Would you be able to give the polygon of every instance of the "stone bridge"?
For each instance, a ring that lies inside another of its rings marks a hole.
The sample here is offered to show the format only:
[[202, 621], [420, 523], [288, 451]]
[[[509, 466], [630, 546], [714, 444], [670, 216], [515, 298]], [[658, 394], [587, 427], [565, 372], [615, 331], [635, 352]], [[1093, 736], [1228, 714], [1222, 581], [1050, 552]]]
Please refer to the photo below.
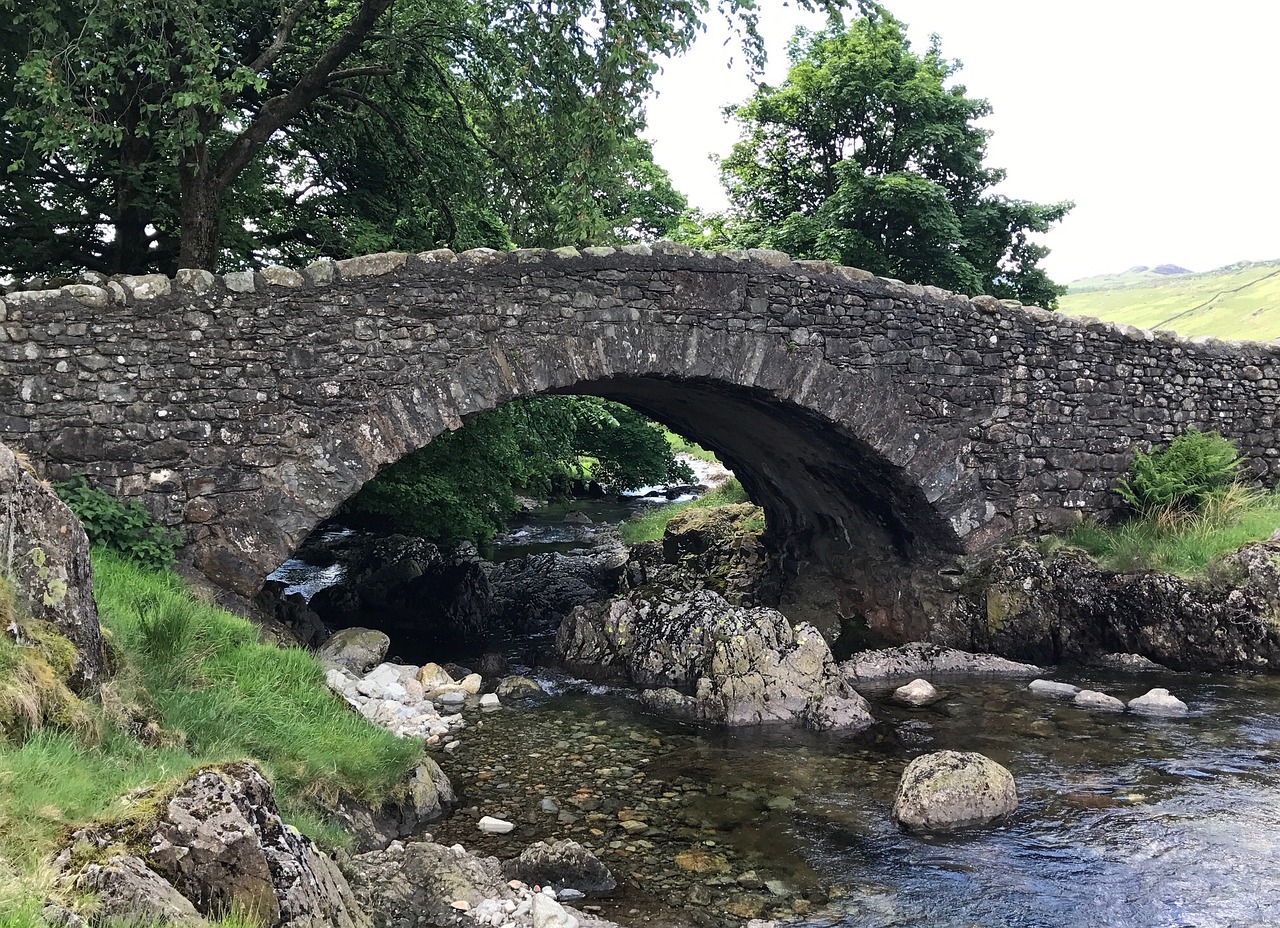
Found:
[[880, 279], [861, 271], [762, 251], [711, 255], [662, 242], [615, 249], [375, 255], [292, 270], [122, 278], [8, 293], [0, 303], [0, 440], [24, 449], [52, 479], [82, 473], [119, 495], [135, 496], [184, 535], [183, 566], [247, 598], [300, 541], [383, 466], [514, 397], [550, 392], [592, 393], [626, 402], [717, 452], [767, 512], [770, 547], [788, 579], [783, 606], [810, 619], [859, 616], [894, 636], [922, 636], [951, 599], [965, 564], [1014, 535], [1058, 529], [1116, 506], [1112, 489], [1136, 446], [1169, 438], [1191, 423], [1237, 440], [1255, 475], [1272, 483], [1280, 472], [1276, 422], [1280, 347], [1183, 339]]

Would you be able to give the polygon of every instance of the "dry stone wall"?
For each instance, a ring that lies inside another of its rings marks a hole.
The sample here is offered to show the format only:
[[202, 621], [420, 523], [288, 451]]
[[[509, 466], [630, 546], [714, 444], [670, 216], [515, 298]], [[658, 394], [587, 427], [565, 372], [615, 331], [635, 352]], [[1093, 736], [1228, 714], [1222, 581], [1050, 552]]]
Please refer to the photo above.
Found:
[[553, 391], [593, 392], [630, 402], [720, 452], [767, 511], [775, 552], [787, 565], [797, 597], [834, 615], [863, 614], [881, 628], [911, 635], [937, 611], [958, 558], [983, 552], [1014, 534], [1054, 528], [1116, 506], [1111, 489], [1136, 446], [1169, 438], [1189, 424], [1217, 429], [1239, 443], [1254, 474], [1271, 483], [1280, 471], [1275, 415], [1280, 388], [1280, 350], [1275, 345], [1191, 340], [875, 278], [865, 272], [763, 251], [708, 254], [663, 242], [618, 248], [384, 254], [290, 269], [87, 280], [7, 293], [0, 302], [0, 440], [24, 448], [52, 479], [80, 472], [117, 493], [138, 497], [186, 536], [185, 563], [245, 597], [306, 533], [386, 463], [514, 397]]

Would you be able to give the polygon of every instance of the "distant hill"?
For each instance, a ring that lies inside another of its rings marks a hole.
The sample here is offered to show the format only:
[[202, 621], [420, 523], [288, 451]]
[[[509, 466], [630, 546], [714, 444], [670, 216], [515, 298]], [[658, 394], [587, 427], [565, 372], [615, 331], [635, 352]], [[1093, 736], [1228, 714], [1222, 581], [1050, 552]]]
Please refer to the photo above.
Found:
[[1175, 265], [1137, 266], [1118, 274], [1102, 275], [1072, 282], [1066, 295], [1060, 299], [1060, 310], [1075, 315], [1084, 315], [1154, 329], [1171, 329], [1188, 336], [1207, 335], [1228, 339], [1270, 340], [1280, 338], [1280, 260], [1234, 264], [1205, 273], [1194, 273]]

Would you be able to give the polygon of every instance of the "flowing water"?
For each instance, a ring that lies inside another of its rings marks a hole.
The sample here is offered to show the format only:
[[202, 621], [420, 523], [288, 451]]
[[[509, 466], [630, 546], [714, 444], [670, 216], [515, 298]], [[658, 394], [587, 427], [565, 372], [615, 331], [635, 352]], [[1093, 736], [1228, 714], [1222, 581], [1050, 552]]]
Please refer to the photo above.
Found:
[[[750, 917], [794, 919], [798, 924], [866, 928], [897, 926], [1130, 926], [1140, 928], [1280, 925], [1280, 678], [1242, 676], [1114, 676], [1082, 671], [1062, 677], [1127, 698], [1164, 685], [1190, 703], [1191, 717], [1172, 720], [1099, 713], [1029, 695], [1020, 682], [955, 682], [945, 685], [946, 699], [926, 709], [909, 709], [869, 692], [878, 726], [857, 737], [778, 730], [731, 732], [699, 730], [653, 719], [623, 694], [571, 692], [477, 717], [454, 756], [442, 758], [465, 807], [434, 830], [435, 839], [506, 858], [539, 839], [574, 838], [597, 853], [621, 880], [619, 891], [595, 902], [607, 917], [675, 924], [738, 925]], [[942, 749], [977, 750], [1008, 766], [1018, 783], [1020, 809], [1005, 822], [935, 838], [902, 833], [889, 819], [895, 787], [906, 762], [920, 753]], [[482, 836], [474, 823], [484, 813], [518, 823], [507, 836]]]

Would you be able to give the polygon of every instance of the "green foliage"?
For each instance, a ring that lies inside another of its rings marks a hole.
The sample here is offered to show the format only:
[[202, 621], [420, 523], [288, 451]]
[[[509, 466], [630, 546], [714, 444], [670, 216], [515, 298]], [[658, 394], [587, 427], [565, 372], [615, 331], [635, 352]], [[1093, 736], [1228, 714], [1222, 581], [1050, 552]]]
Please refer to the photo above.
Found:
[[719, 463], [718, 459], [715, 454], [695, 442], [691, 441], [676, 433], [664, 428], [665, 438], [673, 453], [678, 454], [684, 454], [707, 463]]
[[[633, 544], [661, 539], [669, 522], [681, 513], [691, 510], [751, 502], [737, 478], [730, 480], [711, 491], [687, 502], [655, 507], [637, 515], [623, 523], [620, 532], [623, 542]], [[747, 529], [762, 531], [765, 527], [762, 514], [758, 521], [747, 525]]]
[[1234, 484], [1205, 496], [1198, 512], [1163, 511], [1150, 513], [1115, 527], [1106, 527], [1091, 523], [1080, 526], [1059, 543], [1088, 550], [1104, 566], [1114, 570], [1155, 570], [1198, 578], [1215, 559], [1246, 544], [1265, 540], [1280, 527], [1280, 493], [1263, 494]]
[[624, 406], [594, 397], [545, 396], [514, 401], [477, 418], [458, 431], [439, 436], [426, 447], [383, 470], [343, 507], [343, 514], [384, 519], [399, 530], [446, 543], [467, 540], [484, 545], [517, 509], [516, 492], [543, 496], [566, 487], [570, 479], [585, 476], [584, 459], [589, 459], [591, 477], [613, 492], [667, 480], [688, 481], [693, 476], [675, 460], [659, 426]]
[[377, 804], [404, 780], [422, 752], [420, 743], [397, 738], [354, 713], [327, 690], [319, 662], [305, 650], [258, 643], [258, 630], [246, 621], [193, 598], [174, 574], [150, 571], [100, 550], [94, 557], [95, 592], [102, 620], [139, 674], [161, 714], [165, 727], [183, 732], [189, 749], [208, 758], [254, 757], [265, 765], [284, 795], [333, 799], [340, 793]]
[[1116, 491], [1133, 507], [1146, 514], [1165, 509], [1197, 510], [1216, 491], [1220, 491], [1233, 483], [1238, 473], [1241, 461], [1237, 447], [1216, 431], [1201, 432], [1193, 425], [1163, 448], [1148, 453], [1136, 452], [1130, 471], [1130, 477], [1120, 483]]
[[[9, 246], [0, 258], [0, 273], [51, 273], [86, 268], [129, 273], [274, 260], [298, 261], [388, 248], [597, 242], [665, 231], [685, 206], [642, 139], [643, 103], [663, 59], [683, 52], [703, 27], [707, 0], [639, 0], [621, 5], [590, 0], [527, 4], [496, 0], [340, 0], [323, 3], [234, 0], [212, 4], [157, 0], [112, 5], [82, 0], [0, 0], [0, 234]], [[715, 6], [740, 27], [749, 60], [758, 64], [762, 54], [753, 0], [724, 0]]]
[[160, 569], [173, 566], [175, 558], [176, 537], [157, 523], [148, 511], [136, 500], [124, 502], [104, 491], [90, 487], [85, 477], [77, 476], [68, 481], [55, 484], [54, 489], [82, 523], [91, 543], [108, 548], [149, 567]]
[[685, 216], [679, 234], [696, 244], [779, 248], [799, 257], [831, 260], [920, 284], [931, 284], [970, 294], [986, 293], [1051, 307], [1064, 289], [1052, 283], [1038, 264], [1048, 252], [1028, 239], [1031, 234], [1046, 231], [1072, 208], [1070, 203], [1039, 204], [992, 195], [988, 190], [1004, 178], [1004, 171], [984, 166], [988, 132], [975, 124], [991, 110], [986, 100], [968, 97], [964, 87], [950, 82], [960, 65], [943, 57], [935, 40], [923, 55], [912, 51], [901, 23], [877, 7], [868, 14], [812, 34], [801, 30], [791, 44], [791, 69], [780, 87], [761, 86], [748, 101], [727, 111], [741, 124], [743, 136], [720, 166], [733, 208], [726, 217]]

